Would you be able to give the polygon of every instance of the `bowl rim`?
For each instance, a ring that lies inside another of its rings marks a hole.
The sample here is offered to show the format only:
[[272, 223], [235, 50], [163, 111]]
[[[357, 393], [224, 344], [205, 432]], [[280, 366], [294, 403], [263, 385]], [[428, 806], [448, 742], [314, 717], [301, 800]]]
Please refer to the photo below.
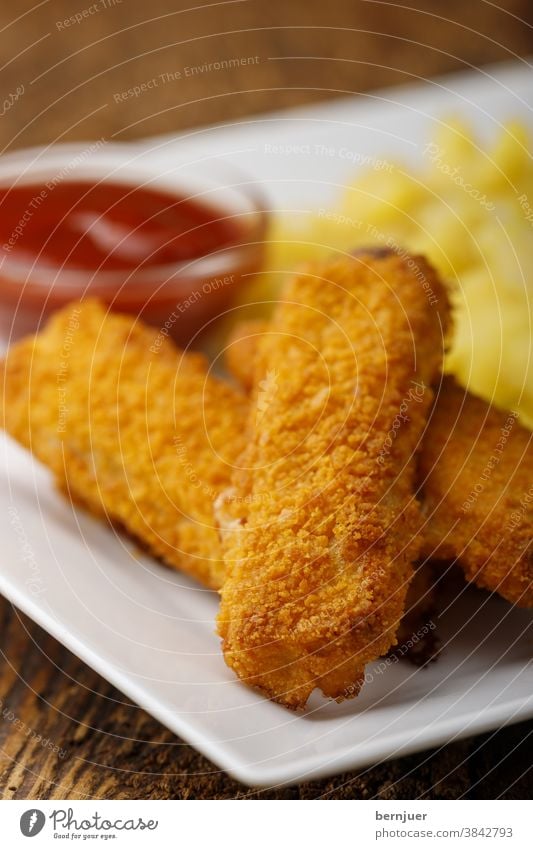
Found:
[[[226, 184], [222, 182], [212, 188], [184, 195], [192, 200], [210, 191], [225, 190], [232, 191], [245, 198], [250, 208], [248, 212], [234, 213], [250, 218], [251, 226], [242, 228], [242, 239], [197, 257], [163, 264], [154, 264], [142, 269], [104, 270], [49, 265], [39, 266], [38, 259], [31, 265], [15, 260], [9, 261], [9, 252], [2, 252], [0, 263], [0, 275], [12, 285], [45, 289], [53, 283], [56, 295], [65, 294], [73, 296], [85, 282], [93, 293], [109, 289], [121, 281], [121, 287], [157, 278], [166, 282], [178, 275], [193, 282], [206, 277], [206, 267], [224, 257], [225, 261], [211, 276], [226, 274], [242, 264], [242, 253], [255, 250], [264, 243], [271, 211], [263, 190], [246, 173], [232, 163], [215, 158], [191, 160], [189, 155], [180, 160], [179, 151], [171, 159], [181, 167], [168, 168], [168, 159], [161, 168], [161, 162], [151, 150], [137, 141], [125, 142], [109, 142], [102, 138], [83, 142], [68, 142], [34, 146], [9, 152], [0, 156], [0, 188], [4, 188], [9, 178], [18, 177], [11, 185], [32, 183], [32, 174], [41, 174], [52, 167], [52, 162], [66, 170], [64, 159], [67, 154], [74, 158], [90, 151], [89, 158], [77, 163], [61, 178], [62, 182], [94, 182], [94, 175], [101, 171], [103, 177], [96, 183], [115, 182], [143, 187], [151, 183], [143, 176], [151, 174], [156, 183], [172, 174], [172, 181], [163, 188], [170, 195], [179, 193], [180, 168], [216, 168], [232, 177], [234, 182]], [[223, 203], [201, 200], [216, 212], [223, 211]], [[120, 174], [121, 165], [139, 170]], [[110, 171], [109, 162], [117, 163], [116, 171]], [[21, 171], [22, 163], [27, 163], [27, 168]], [[62, 274], [70, 279], [61, 281]]]

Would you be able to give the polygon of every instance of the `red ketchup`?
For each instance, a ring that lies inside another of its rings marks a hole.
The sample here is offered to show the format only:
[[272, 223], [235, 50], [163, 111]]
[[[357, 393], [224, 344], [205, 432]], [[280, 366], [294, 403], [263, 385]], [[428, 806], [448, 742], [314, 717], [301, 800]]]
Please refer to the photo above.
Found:
[[0, 189], [0, 299], [5, 327], [14, 323], [16, 333], [36, 328], [45, 315], [68, 302], [89, 296], [97, 296], [117, 310], [131, 312], [157, 326], [167, 326], [171, 334], [183, 341], [224, 308], [233, 297], [236, 283], [259, 269], [266, 217], [256, 209], [250, 215], [216, 207], [201, 199], [191, 198], [154, 188], [105, 181], [91, 182], [65, 180], [61, 182], [20, 184]]

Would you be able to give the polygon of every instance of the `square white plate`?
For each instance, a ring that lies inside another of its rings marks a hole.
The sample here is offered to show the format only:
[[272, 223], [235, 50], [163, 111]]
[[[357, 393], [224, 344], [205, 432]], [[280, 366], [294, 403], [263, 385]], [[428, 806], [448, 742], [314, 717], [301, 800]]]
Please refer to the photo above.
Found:
[[[313, 697], [307, 713], [296, 716], [242, 686], [224, 665], [213, 626], [218, 597], [135, 552], [133, 545], [63, 500], [54, 490], [48, 473], [7, 437], [1, 437], [2, 479], [0, 490], [0, 592], [112, 683], [222, 768], [247, 784], [270, 785], [294, 782], [354, 768], [477, 733], [533, 716], [533, 691], [530, 665], [531, 643], [524, 634], [531, 624], [531, 615], [471, 589], [456, 599], [438, 623], [445, 648], [438, 662], [421, 671], [405, 662], [390, 665], [367, 685], [358, 699], [339, 705]], [[289, 112], [254, 117], [230, 126], [196, 129], [180, 138], [160, 137], [143, 143], [148, 157], [157, 157], [164, 170], [179, 158], [220, 157], [237, 164], [262, 184], [274, 207], [303, 209], [328, 203], [355, 170], [348, 151], [359, 161], [366, 156], [402, 157], [416, 161], [441, 115], [462, 114], [482, 133], [490, 136], [505, 118], [519, 117], [533, 125], [533, 72], [525, 62], [440, 79], [414, 87], [398, 88]], [[309, 152], [279, 153], [271, 145], [309, 145]], [[319, 152], [321, 144], [336, 149], [332, 157]]]

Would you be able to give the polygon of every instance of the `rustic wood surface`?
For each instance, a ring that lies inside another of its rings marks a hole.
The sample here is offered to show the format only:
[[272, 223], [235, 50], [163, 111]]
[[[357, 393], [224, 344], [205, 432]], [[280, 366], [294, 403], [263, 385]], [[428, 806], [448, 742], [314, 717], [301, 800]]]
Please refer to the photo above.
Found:
[[[342, 93], [362, 93], [378, 86], [399, 84], [449, 71], [533, 53], [533, 5], [527, 0], [491, 3], [481, 1], [412, 2], [409, 9], [390, 2], [344, 0], [275, 2], [252, 0], [218, 3], [129, 0], [50, 0], [43, 2], [3, 3], [0, 8], [2, 97], [23, 87], [23, 92], [2, 115], [0, 151], [49, 141], [100, 137], [124, 139], [224, 120], [236, 120], [251, 113], [323, 99]], [[531, 792], [531, 722], [354, 773], [286, 789], [255, 792], [238, 785], [120, 694], [4, 600], [0, 598], [0, 792], [7, 798], [295, 798], [528, 798]], [[258, 57], [258, 61], [240, 68], [189, 74], [184, 70], [235, 57]], [[166, 81], [136, 97], [117, 102], [114, 95], [163, 75]], [[96, 6], [78, 23], [64, 24], [68, 17]]]

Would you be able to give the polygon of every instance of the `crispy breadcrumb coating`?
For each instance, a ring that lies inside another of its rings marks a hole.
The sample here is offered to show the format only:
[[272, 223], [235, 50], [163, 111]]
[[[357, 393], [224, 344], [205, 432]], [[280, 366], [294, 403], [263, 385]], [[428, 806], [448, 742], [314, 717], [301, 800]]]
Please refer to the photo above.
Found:
[[229, 374], [233, 376], [246, 392], [252, 392], [256, 373], [256, 359], [260, 340], [269, 330], [269, 324], [268, 320], [253, 319], [248, 321], [240, 321], [233, 328], [229, 335], [224, 353], [224, 362]]
[[[533, 607], [533, 434], [519, 423], [514, 416], [496, 409], [458, 386], [452, 378], [446, 378], [440, 386], [422, 443], [419, 467], [420, 496], [425, 517], [423, 552], [425, 556], [458, 561], [467, 579], [522, 607]], [[234, 328], [226, 354], [226, 366], [248, 392], [253, 384], [254, 358], [257, 354], [257, 340], [269, 330], [268, 321], [242, 322]]]
[[452, 378], [446, 378], [435, 403], [420, 459], [420, 484], [423, 489], [424, 533], [424, 556], [459, 561], [467, 579], [486, 589], [497, 592], [509, 601], [523, 607], [533, 607], [533, 433], [521, 426], [514, 414], [500, 411], [459, 387]]
[[261, 338], [253, 402], [249, 420], [249, 442], [226, 500], [219, 499], [215, 509], [222, 526], [227, 571], [218, 623], [226, 660], [241, 679], [265, 692], [269, 697], [292, 708], [302, 707], [316, 686], [336, 700], [353, 696], [360, 690], [366, 663], [384, 654], [393, 645], [418, 549], [419, 509], [413, 495], [416, 453], [432, 397], [430, 386], [440, 368], [448, 315], [446, 291], [422, 257], [402, 257], [392, 254], [383, 257], [361, 256], [322, 263], [298, 274], [286, 287], [267, 334]]
[[208, 587], [220, 588], [224, 572], [217, 530], [213, 522], [212, 501], [228, 484], [232, 467], [244, 444], [243, 423], [249, 403], [239, 392], [209, 375], [205, 359], [197, 354], [183, 353], [161, 334], [128, 316], [108, 313], [97, 301], [90, 300], [68, 306], [55, 315], [43, 331], [12, 346], [3, 365], [3, 427], [53, 471], [58, 483], [73, 499], [123, 527], [169, 565], [190, 574]]

